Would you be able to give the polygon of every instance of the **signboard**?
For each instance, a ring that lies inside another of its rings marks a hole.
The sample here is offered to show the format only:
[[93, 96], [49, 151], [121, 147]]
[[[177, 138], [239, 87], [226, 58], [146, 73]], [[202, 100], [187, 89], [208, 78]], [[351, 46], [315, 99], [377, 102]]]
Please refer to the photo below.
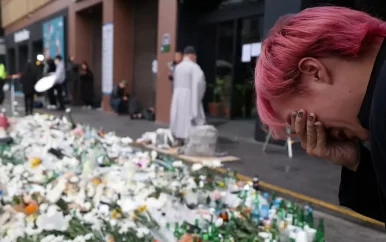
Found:
[[113, 32], [113, 23], [108, 23], [103, 25], [102, 30], [102, 93], [106, 95], [108, 95], [112, 93], [113, 87], [113, 37], [114, 39]]
[[163, 36], [161, 50], [161, 52], [169, 52], [170, 50], [170, 35], [169, 33], [165, 33]]
[[14, 42], [17, 43], [25, 41], [29, 39], [30, 37], [30, 31], [29, 31], [25, 29], [22, 30], [15, 33], [14, 34]]
[[61, 55], [63, 59], [65, 51], [64, 50], [65, 46], [64, 41], [65, 41], [64, 34], [64, 18], [65, 17], [61, 16], [50, 20], [43, 23], [43, 27], [44, 55], [47, 59], [47, 57], [55, 58], [56, 55]]

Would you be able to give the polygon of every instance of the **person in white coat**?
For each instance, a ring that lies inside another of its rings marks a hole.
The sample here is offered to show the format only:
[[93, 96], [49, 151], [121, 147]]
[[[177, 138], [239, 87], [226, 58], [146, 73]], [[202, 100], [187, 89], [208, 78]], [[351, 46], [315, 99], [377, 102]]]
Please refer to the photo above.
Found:
[[196, 62], [196, 52], [193, 46], [189, 46], [184, 49], [184, 58], [182, 62], [176, 66], [174, 74], [174, 88], [171, 106], [170, 117], [170, 128], [174, 136], [183, 142], [188, 136], [192, 126], [205, 125], [205, 115], [202, 103], [206, 88], [205, 76], [201, 68]]
[[55, 62], [56, 68], [55, 74], [56, 78], [54, 87], [52, 88], [55, 90], [56, 90], [57, 99], [59, 103], [59, 110], [65, 110], [63, 92], [63, 84], [65, 80], [66, 76], [65, 75], [65, 68], [63, 60], [62, 62], [62, 57], [59, 55], [58, 54], [55, 58]]

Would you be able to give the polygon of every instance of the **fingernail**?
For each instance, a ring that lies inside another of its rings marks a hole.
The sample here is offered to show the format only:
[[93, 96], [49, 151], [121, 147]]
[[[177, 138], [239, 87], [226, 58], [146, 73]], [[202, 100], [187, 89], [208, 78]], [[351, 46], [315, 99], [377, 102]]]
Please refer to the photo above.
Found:
[[308, 119], [310, 120], [308, 121], [313, 121], [313, 118], [315, 118], [311, 115], [309, 115]]
[[291, 114], [291, 117], [294, 118], [296, 117], [296, 113], [295, 112]]
[[299, 111], [298, 114], [299, 117], [302, 117], [303, 116], [303, 112], [301, 111]]

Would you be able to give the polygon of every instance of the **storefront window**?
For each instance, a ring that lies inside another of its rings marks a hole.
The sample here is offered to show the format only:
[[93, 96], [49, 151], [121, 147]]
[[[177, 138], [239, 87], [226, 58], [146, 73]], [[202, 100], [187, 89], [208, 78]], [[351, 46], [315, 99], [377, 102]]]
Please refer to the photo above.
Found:
[[209, 111], [212, 116], [222, 116], [229, 117], [230, 115], [231, 89], [232, 90], [233, 59], [234, 37], [234, 21], [228, 21], [230, 22], [219, 23], [217, 31], [217, 40], [216, 61], [215, 65], [216, 70], [215, 75], [215, 79], [209, 86], [212, 91], [212, 100], [209, 104]]
[[[237, 67], [234, 74], [232, 116], [235, 118], [251, 118], [256, 116], [256, 111], [254, 89], [254, 71], [257, 58], [256, 53], [250, 53], [250, 61], [242, 61], [242, 57], [238, 60]], [[262, 24], [262, 17], [258, 16], [247, 18], [239, 20], [239, 31], [240, 35], [237, 47], [241, 53], [244, 45], [257, 45], [261, 42]]]

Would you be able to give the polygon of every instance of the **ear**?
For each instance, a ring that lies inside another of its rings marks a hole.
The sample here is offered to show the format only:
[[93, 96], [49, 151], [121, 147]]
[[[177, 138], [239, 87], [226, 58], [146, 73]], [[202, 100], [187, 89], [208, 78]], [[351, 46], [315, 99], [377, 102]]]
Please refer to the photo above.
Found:
[[298, 67], [302, 75], [309, 77], [307, 78], [312, 78], [313, 81], [330, 83], [330, 79], [328, 77], [328, 73], [326, 68], [318, 59], [310, 57], [304, 57], [306, 58], [302, 58], [299, 62]]

